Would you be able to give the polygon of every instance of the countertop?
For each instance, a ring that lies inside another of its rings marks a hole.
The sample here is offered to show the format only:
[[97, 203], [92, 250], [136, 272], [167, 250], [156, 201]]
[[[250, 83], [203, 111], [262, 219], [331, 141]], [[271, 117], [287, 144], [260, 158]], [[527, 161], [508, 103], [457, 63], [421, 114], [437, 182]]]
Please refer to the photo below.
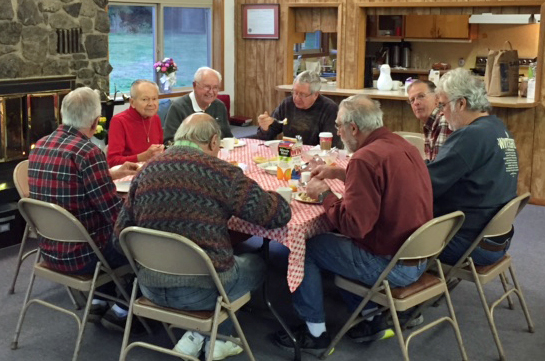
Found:
[[[321, 93], [325, 95], [342, 96], [349, 96], [357, 94], [363, 94], [373, 99], [382, 99], [406, 101], [408, 97], [404, 92], [404, 90], [390, 91], [382, 91], [373, 88], [357, 89], [345, 89], [337, 88], [336, 85], [322, 84]], [[493, 107], [514, 108], [529, 108], [536, 107], [538, 103], [536, 100], [529, 100], [528, 98], [516, 97], [487, 97]], [[293, 85], [278, 85], [275, 90], [286, 92], [291, 92]]]

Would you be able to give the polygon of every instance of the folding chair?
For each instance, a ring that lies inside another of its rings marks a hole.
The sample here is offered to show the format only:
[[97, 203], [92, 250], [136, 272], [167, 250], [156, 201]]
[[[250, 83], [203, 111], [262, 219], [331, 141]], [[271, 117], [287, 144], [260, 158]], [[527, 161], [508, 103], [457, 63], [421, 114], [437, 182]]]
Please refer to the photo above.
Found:
[[[44, 262], [40, 262], [41, 253], [38, 251], [27, 291], [17, 325], [11, 348], [15, 350], [18, 346], [18, 340], [26, 312], [31, 304], [36, 303], [59, 311], [74, 317], [78, 325], [78, 334], [72, 361], [77, 360], [78, 355], [93, 298], [95, 294], [116, 302], [128, 305], [129, 296], [120, 282], [120, 278], [133, 272], [130, 265], [122, 266], [112, 271], [102, 254], [82, 224], [70, 213], [58, 205], [28, 198], [24, 198], [19, 201], [19, 210], [29, 226], [40, 236], [60, 242], [87, 242], [96, 254], [99, 260], [95, 268], [94, 274], [81, 276], [64, 274], [47, 267]], [[89, 293], [81, 320], [76, 313], [41, 299], [34, 298], [30, 299], [35, 277], [42, 278], [82, 292]], [[124, 298], [123, 300], [98, 292], [96, 288], [111, 281], [114, 282]], [[149, 333], [149, 327], [144, 324]]]
[[[440, 262], [437, 257], [445, 246], [460, 228], [464, 220], [464, 213], [457, 211], [431, 220], [416, 230], [405, 242], [371, 288], [356, 281], [350, 280], [338, 275], [335, 278], [335, 283], [338, 287], [364, 298], [360, 304], [334, 338], [326, 351], [321, 355], [321, 359], [325, 359], [348, 330], [367, 318], [390, 309], [397, 337], [403, 356], [404, 360], [409, 361], [408, 349], [411, 338], [443, 322], [449, 322], [453, 327], [463, 360], [467, 360], [467, 357], [443, 272], [440, 267]], [[428, 302], [443, 294], [446, 296], [449, 315], [433, 321], [412, 332], [408, 337], [404, 338], [396, 311], [405, 311], [419, 305], [412, 315], [416, 315]], [[409, 286], [401, 288], [391, 288], [387, 279], [388, 274], [397, 263], [409, 260], [424, 260], [428, 260], [427, 268], [419, 280]], [[361, 316], [361, 312], [370, 301], [380, 305], [379, 309], [364, 317]], [[427, 271], [434, 265], [438, 268], [438, 276]]]
[[[515, 308], [510, 296], [513, 293], [517, 295], [527, 322], [529, 332], [534, 333], [534, 326], [527, 307], [521, 287], [516, 277], [512, 257], [508, 254], [493, 265], [476, 267], [470, 255], [479, 245], [485, 237], [491, 237], [504, 235], [510, 232], [513, 224], [516, 217], [529, 201], [530, 197], [530, 193], [526, 193], [515, 198], [508, 203], [492, 218], [472, 244], [471, 246], [454, 266], [442, 264], [447, 279], [452, 279], [457, 278], [475, 283], [480, 298], [495, 342], [499, 353], [500, 360], [505, 360], [505, 355], [497, 330], [494, 320], [494, 308], [507, 298], [510, 310]], [[483, 286], [499, 277], [505, 292], [494, 302], [489, 306], [483, 290]], [[508, 269], [514, 286], [510, 287], [506, 273]]]
[[[255, 360], [236, 316], [235, 312], [250, 300], [250, 292], [231, 303], [228, 297], [210, 259], [204, 251], [194, 243], [181, 235], [138, 227], [128, 227], [121, 232], [120, 239], [121, 246], [136, 273], [137, 265], [156, 271], [172, 275], [210, 276], [218, 290], [217, 304], [214, 311], [186, 311], [158, 306], [144, 297], [136, 298], [136, 294], [138, 286], [137, 279], [135, 279], [120, 357], [120, 361], [125, 360], [127, 353], [133, 348], [137, 346], [195, 361], [199, 360], [189, 355], [182, 356], [173, 350], [143, 342], [134, 342], [128, 345], [133, 314], [162, 322], [173, 344], [177, 341], [172, 331], [173, 327], [196, 331], [210, 335], [210, 350], [214, 350], [214, 345], [217, 338], [231, 341], [242, 346], [247, 353], [250, 360]], [[219, 324], [228, 318], [232, 320], [240, 340], [217, 333]], [[207, 360], [211, 361], [214, 353], [210, 352]]]
[[394, 132], [394, 133], [399, 135], [416, 147], [419, 151], [423, 159], [425, 159], [424, 144], [425, 144], [424, 135], [421, 133], [412, 132], [400, 131], [396, 131], [398, 132]]

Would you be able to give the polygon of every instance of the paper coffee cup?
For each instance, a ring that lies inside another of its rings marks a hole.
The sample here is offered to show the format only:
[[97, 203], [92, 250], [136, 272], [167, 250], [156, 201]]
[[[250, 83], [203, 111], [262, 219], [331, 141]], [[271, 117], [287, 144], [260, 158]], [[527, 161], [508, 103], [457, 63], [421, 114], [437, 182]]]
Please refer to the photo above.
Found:
[[289, 203], [291, 203], [292, 195], [293, 192], [291, 188], [289, 187], [280, 187], [275, 191], [278, 193]]
[[228, 150], [232, 150], [234, 149], [235, 139], [233, 138], [223, 138], [222, 140], [223, 148]]
[[332, 145], [333, 134], [329, 132], [321, 132], [320, 134], [319, 132], [320, 146], [321, 150], [330, 150]]
[[310, 181], [310, 178], [311, 172], [302, 172], [301, 175], [301, 181], [306, 183]]

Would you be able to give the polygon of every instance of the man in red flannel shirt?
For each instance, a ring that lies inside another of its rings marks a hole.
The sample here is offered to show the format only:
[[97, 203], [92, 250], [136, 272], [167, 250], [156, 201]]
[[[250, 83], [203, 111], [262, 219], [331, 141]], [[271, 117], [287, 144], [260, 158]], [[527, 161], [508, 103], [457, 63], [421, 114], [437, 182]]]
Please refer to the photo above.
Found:
[[[30, 198], [57, 204], [73, 214], [87, 230], [111, 267], [115, 268], [127, 263], [126, 258], [114, 249], [111, 239], [114, 224], [123, 201], [117, 195], [113, 180], [136, 173], [138, 164], [126, 162], [118, 170], [109, 170], [103, 152], [89, 140], [96, 130], [101, 112], [100, 97], [90, 88], [85, 87], [74, 90], [63, 99], [61, 111], [62, 123], [53, 133], [39, 140], [30, 153], [28, 174], [29, 180]], [[39, 245], [43, 259], [50, 268], [68, 274], [93, 274], [98, 259], [88, 243], [63, 243], [39, 237]], [[89, 321], [99, 321], [102, 313], [106, 312], [106, 302], [102, 300], [93, 300], [95, 306]], [[112, 284], [100, 291], [112, 292]]]

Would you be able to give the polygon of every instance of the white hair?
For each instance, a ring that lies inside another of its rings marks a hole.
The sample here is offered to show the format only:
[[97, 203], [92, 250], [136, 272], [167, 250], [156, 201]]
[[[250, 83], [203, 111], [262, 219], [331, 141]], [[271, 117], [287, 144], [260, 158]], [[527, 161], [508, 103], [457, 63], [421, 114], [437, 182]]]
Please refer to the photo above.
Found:
[[63, 124], [71, 126], [79, 130], [82, 129], [90, 129], [97, 117], [101, 116], [101, 108], [100, 97], [95, 91], [88, 87], [81, 87], [72, 91], [63, 99], [61, 108], [62, 122]]
[[[353, 95], [341, 101], [339, 108], [339, 114], [341, 114], [341, 118], [340, 120], [342, 125], [353, 123], [357, 126], [360, 131], [372, 131], [383, 126], [383, 113], [380, 107], [380, 103], [371, 99], [364, 95]], [[341, 113], [341, 109], [344, 111]]]
[[302, 72], [295, 78], [294, 83], [305, 84], [309, 84], [310, 88], [311, 94], [313, 94], [317, 92], [321, 89], [321, 82], [319, 74], [315, 72], [308, 70]]
[[217, 71], [211, 68], [207, 67], [201, 67], [199, 68], [198, 68], [194, 75], [194, 81], [197, 82], [201, 82], [202, 80], [202, 78], [205, 72], [209, 71], [215, 74], [217, 77], [220, 83], [222, 82], [222, 78], [221, 74]]
[[458, 68], [448, 72], [441, 77], [438, 85], [437, 92], [445, 94], [451, 102], [451, 109], [454, 109], [455, 105], [455, 101], [464, 98], [467, 102], [467, 108], [472, 111], [477, 111], [482, 112], [490, 110], [491, 106], [486, 93], [484, 82], [472, 75], [469, 71], [462, 68]]
[[193, 113], [183, 120], [174, 136], [174, 141], [185, 140], [201, 144], [208, 144], [214, 135], [218, 135], [218, 140], [221, 140], [221, 128], [215, 119], [207, 113]]
[[148, 83], [154, 85], [159, 93], [159, 89], [158, 85], [154, 82], [149, 80], [143, 79], [136, 79], [132, 84], [130, 90], [130, 96], [132, 99], [136, 99], [138, 94], [137, 90], [138, 86], [139, 85], [143, 83]]

